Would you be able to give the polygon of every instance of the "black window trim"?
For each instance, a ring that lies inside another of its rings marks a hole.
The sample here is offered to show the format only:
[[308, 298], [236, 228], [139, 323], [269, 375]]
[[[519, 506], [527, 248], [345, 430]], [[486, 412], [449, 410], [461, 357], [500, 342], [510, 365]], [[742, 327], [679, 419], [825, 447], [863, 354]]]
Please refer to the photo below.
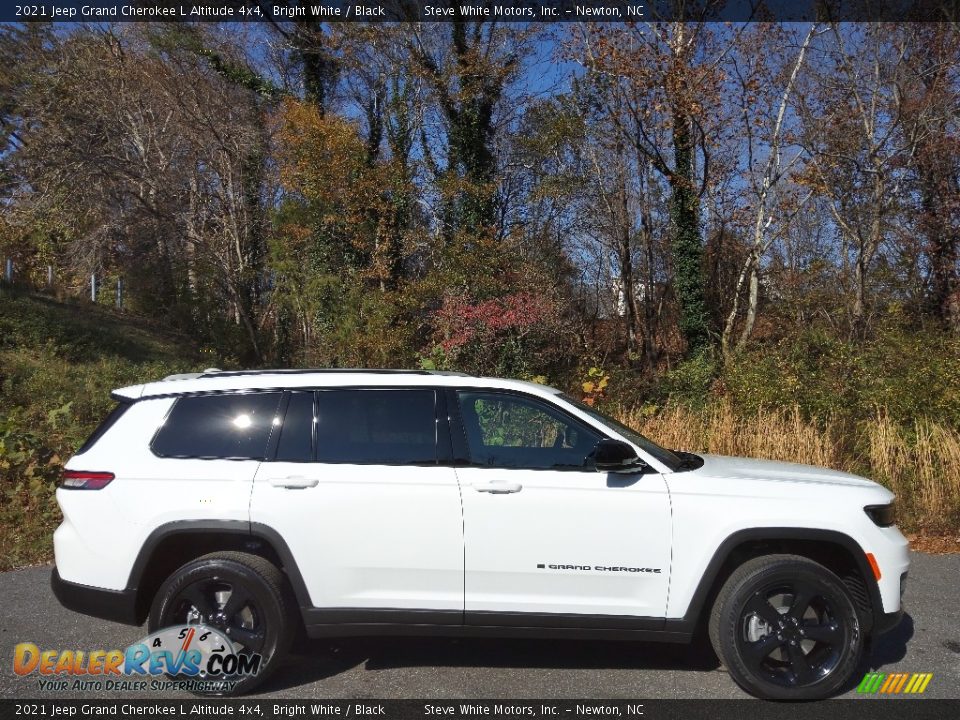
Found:
[[312, 417], [316, 419], [317, 409], [317, 392], [311, 388], [295, 388], [284, 391], [278, 415], [281, 420], [277, 432], [272, 432], [265, 457], [262, 462], [282, 462], [296, 464], [310, 464], [316, 462], [317, 450], [316, 423], [311, 422], [311, 458], [307, 460], [277, 460], [276, 456], [279, 448], [279, 444], [290, 403], [294, 394], [305, 394], [309, 393], [312, 397]]
[[131, 405], [142, 400], [174, 399], [163, 420], [154, 433], [148, 446], [153, 455], [162, 459], [184, 459], [277, 462], [275, 458], [279, 435], [276, 426], [272, 427], [263, 458], [204, 456], [167, 456], [156, 453], [153, 449], [154, 442], [178, 399], [185, 397], [278, 393], [282, 394], [277, 413], [284, 420], [289, 403], [289, 396], [295, 392], [312, 392], [314, 396], [314, 410], [316, 414], [319, 392], [339, 390], [432, 390], [435, 394], [435, 444], [437, 456], [436, 462], [408, 463], [317, 463], [316, 430], [314, 426], [312, 442], [313, 463], [328, 465], [360, 465], [394, 467], [472, 467], [493, 470], [530, 470], [550, 472], [573, 472], [596, 473], [592, 468], [557, 468], [493, 467], [474, 463], [470, 460], [465, 431], [459, 412], [458, 392], [479, 392], [516, 396], [546, 405], [575, 425], [596, 433], [607, 439], [611, 439], [610, 435], [578, 418], [561, 406], [536, 395], [515, 389], [465, 385], [408, 385], [352, 384], [342, 385], [248, 388], [194, 391], [148, 396], [129, 401]]
[[611, 439], [609, 435], [578, 418], [564, 408], [533, 394], [513, 389], [469, 386], [452, 386], [446, 388], [447, 402], [451, 424], [450, 437], [454, 455], [454, 466], [503, 471], [516, 470], [550, 472], [573, 472], [598, 474], [593, 467], [557, 467], [553, 468], [533, 467], [509, 467], [491, 466], [474, 462], [470, 459], [466, 431], [460, 413], [457, 395], [460, 392], [480, 392], [489, 394], [514, 396], [548, 406], [558, 414], [567, 419], [574, 425], [598, 435], [603, 439]]

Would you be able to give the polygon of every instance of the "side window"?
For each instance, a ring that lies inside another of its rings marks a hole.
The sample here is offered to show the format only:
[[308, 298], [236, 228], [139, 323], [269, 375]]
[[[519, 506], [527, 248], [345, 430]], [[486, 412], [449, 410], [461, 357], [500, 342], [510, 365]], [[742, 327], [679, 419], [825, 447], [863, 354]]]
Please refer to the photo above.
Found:
[[313, 392], [293, 392], [291, 396], [282, 424], [275, 457], [275, 461], [294, 462], [308, 462], [313, 460], [313, 449], [314, 401]]
[[353, 390], [330, 390], [318, 392], [316, 430], [317, 462], [329, 463], [374, 464], [436, 464], [437, 450], [435, 410], [436, 399], [434, 390], [395, 390], [357, 389]]
[[187, 397], [179, 397], [150, 446], [156, 455], [163, 457], [174, 457], [238, 459], [263, 459], [270, 434], [275, 422], [281, 393], [249, 393]]
[[549, 469], [592, 469], [591, 451], [602, 436], [596, 431], [574, 420], [561, 411], [535, 399], [516, 395], [482, 392], [460, 391], [458, 395], [460, 412], [466, 436], [471, 462], [477, 465], [506, 468]]

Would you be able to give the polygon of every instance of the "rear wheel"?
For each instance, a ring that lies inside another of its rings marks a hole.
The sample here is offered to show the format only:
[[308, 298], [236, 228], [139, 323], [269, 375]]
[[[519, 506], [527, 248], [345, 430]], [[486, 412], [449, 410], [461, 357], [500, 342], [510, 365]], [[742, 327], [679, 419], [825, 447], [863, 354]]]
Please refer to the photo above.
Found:
[[291, 621], [292, 605], [283, 573], [274, 565], [262, 557], [240, 552], [220, 552], [203, 556], [181, 567], [163, 583], [153, 603], [148, 622], [150, 632], [176, 625], [205, 625], [218, 631], [230, 640], [239, 655], [260, 655], [259, 669], [255, 675], [236, 675], [229, 679], [237, 683], [229, 690], [222, 689], [200, 690], [196, 694], [225, 695], [247, 692], [260, 683], [276, 668], [290, 646], [293, 625]]
[[860, 663], [864, 642], [855, 605], [842, 581], [824, 566], [801, 556], [771, 555], [748, 561], [731, 574], [718, 595], [710, 617], [709, 632], [714, 649], [736, 682], [749, 693], [762, 698], [803, 700], [829, 697], [845, 686]]

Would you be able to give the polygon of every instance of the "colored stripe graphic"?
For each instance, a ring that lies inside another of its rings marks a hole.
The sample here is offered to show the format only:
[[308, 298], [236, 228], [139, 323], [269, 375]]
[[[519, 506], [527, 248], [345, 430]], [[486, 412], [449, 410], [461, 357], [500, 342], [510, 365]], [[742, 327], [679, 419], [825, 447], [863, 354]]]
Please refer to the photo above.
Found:
[[899, 675], [895, 673], [888, 675], [885, 681], [881, 687], [879, 692], [882, 694], [889, 693], [896, 682], [899, 678]]
[[933, 673], [867, 673], [857, 688], [857, 692], [863, 694], [871, 694], [875, 693], [884, 694], [919, 694], [924, 692], [932, 679]]
[[887, 675], [883, 673], [867, 673], [863, 679], [856, 692], [865, 694], [874, 693], [879, 689], [881, 683]]
[[894, 689], [891, 692], [900, 693], [903, 687], [907, 681], [911, 674], [907, 673], [902, 673]]

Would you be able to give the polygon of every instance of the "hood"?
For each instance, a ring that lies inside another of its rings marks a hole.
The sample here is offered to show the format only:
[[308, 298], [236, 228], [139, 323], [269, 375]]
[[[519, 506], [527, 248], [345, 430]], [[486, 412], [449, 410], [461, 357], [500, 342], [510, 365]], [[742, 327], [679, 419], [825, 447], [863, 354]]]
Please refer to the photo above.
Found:
[[706, 454], [701, 456], [705, 464], [693, 472], [702, 475], [720, 479], [760, 480], [775, 482], [804, 483], [853, 487], [877, 487], [876, 483], [854, 474], [808, 465], [775, 461], [741, 458]]

